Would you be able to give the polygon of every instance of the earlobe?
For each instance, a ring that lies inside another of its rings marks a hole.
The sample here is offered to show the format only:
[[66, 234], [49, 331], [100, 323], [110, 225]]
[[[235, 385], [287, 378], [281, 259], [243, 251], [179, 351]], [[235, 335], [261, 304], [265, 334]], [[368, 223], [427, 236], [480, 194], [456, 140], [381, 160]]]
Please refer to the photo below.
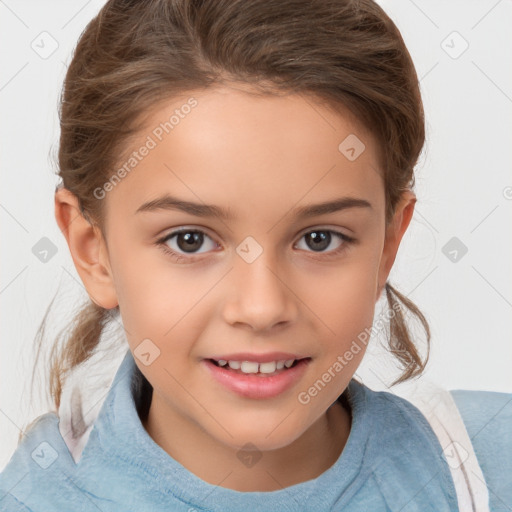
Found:
[[407, 190], [403, 194], [395, 210], [394, 216], [386, 230], [384, 245], [379, 271], [378, 286], [376, 296], [376, 301], [380, 297], [396, 257], [400, 243], [411, 221], [416, 201], [416, 196], [411, 190]]
[[80, 211], [78, 200], [75, 195], [65, 188], [61, 188], [55, 191], [55, 216], [58, 226], [65, 237], [76, 269], [92, 301], [106, 309], [115, 308], [118, 304], [105, 242], [99, 227], [92, 224], [84, 217]]

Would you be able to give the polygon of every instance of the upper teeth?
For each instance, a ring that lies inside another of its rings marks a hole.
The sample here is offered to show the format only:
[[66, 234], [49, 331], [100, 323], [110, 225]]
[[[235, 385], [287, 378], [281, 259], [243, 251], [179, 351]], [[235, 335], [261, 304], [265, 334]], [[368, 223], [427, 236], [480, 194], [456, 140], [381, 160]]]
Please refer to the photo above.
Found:
[[288, 368], [290, 368], [296, 359], [291, 359], [289, 360], [272, 361], [270, 362], [260, 363], [249, 361], [237, 361], [217, 360], [219, 366], [224, 366], [229, 365], [230, 368], [240, 370], [244, 373], [272, 373], [277, 370], [281, 370], [285, 365]]

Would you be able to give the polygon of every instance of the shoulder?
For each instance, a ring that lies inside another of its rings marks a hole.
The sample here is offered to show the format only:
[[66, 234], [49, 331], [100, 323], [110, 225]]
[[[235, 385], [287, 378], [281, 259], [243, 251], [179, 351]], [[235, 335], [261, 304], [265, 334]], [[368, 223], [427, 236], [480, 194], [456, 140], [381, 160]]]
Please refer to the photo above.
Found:
[[0, 474], [0, 511], [31, 511], [29, 502], [37, 501], [36, 494], [49, 492], [48, 482], [53, 479], [71, 471], [75, 464], [63, 439], [58, 429], [59, 417], [54, 413], [50, 412], [40, 416], [30, 424], [4, 469]]
[[[512, 393], [487, 391], [459, 390], [449, 390], [457, 405], [469, 434], [473, 441], [485, 438], [487, 432], [500, 433], [511, 433], [512, 425]], [[512, 448], [512, 439], [508, 436], [503, 442], [509, 441], [508, 448]]]
[[397, 453], [403, 464], [404, 456], [412, 464], [421, 464], [421, 460], [437, 460], [442, 453], [442, 448], [436, 436], [429, 423], [419, 408], [404, 397], [388, 391], [374, 390], [363, 385], [354, 386], [350, 389], [357, 391], [356, 412], [368, 424], [379, 448], [379, 452], [384, 452], [383, 447], [388, 451]]
[[388, 391], [378, 391], [367, 389], [367, 396], [370, 396], [373, 403], [374, 416], [378, 414], [380, 421], [395, 428], [400, 427], [408, 432], [415, 431], [418, 433], [426, 433], [432, 438], [430, 429], [427, 421], [424, 416], [416, 406], [404, 397]]
[[354, 433], [355, 438], [359, 439], [364, 435], [364, 444], [360, 442], [359, 453], [363, 452], [380, 492], [386, 501], [389, 509], [396, 510], [404, 508], [404, 497], [413, 496], [414, 505], [420, 510], [453, 510], [457, 502], [456, 492], [448, 466], [442, 457], [442, 448], [439, 441], [426, 418], [415, 405], [403, 397], [391, 392], [355, 385], [350, 388], [357, 392], [355, 403], [355, 419], [359, 418], [358, 423], [353, 425], [365, 431], [370, 435]]
[[512, 508], [512, 393], [485, 391], [461, 390], [451, 390], [450, 392], [459, 410], [487, 484], [491, 501], [496, 503], [498, 509], [505, 504]]

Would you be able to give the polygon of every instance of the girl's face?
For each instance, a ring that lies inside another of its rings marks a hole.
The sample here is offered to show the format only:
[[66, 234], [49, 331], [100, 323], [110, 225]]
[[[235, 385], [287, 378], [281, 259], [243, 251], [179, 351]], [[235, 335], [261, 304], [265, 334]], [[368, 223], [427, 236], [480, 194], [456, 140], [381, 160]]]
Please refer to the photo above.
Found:
[[[237, 450], [250, 442], [262, 451], [287, 446], [311, 428], [345, 389], [363, 357], [366, 346], [359, 335], [372, 326], [374, 308], [413, 210], [412, 192], [405, 213], [385, 239], [385, 198], [375, 140], [347, 115], [336, 114], [304, 96], [256, 97], [241, 89], [219, 88], [196, 92], [150, 111], [145, 128], [129, 148], [138, 154], [120, 163], [126, 169], [105, 186], [107, 244], [105, 264], [136, 363], [154, 389], [150, 415], [187, 437], [198, 431]], [[283, 368], [275, 378], [260, 374], [241, 378], [239, 370], [215, 368], [210, 359], [252, 360], [308, 359], [295, 369]], [[267, 386], [264, 379], [278, 382]]]

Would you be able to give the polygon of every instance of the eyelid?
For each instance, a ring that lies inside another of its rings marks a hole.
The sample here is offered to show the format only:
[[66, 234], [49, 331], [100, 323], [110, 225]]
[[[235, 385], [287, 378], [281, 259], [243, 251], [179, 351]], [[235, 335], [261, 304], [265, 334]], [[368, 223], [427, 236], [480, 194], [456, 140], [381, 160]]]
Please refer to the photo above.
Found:
[[315, 231], [328, 231], [334, 233], [340, 233], [338, 234], [348, 237], [346, 238], [351, 238], [351, 235], [347, 234], [342, 231], [343, 228], [335, 227], [329, 227], [328, 225], [324, 225], [320, 224], [321, 225], [316, 225], [312, 226], [298, 232], [300, 233], [296, 236], [301, 237], [308, 233]]
[[176, 235], [182, 232], [199, 232], [207, 236], [213, 240], [215, 240], [215, 237], [211, 235], [209, 230], [207, 228], [185, 225], [183, 225], [178, 227], [170, 229], [165, 231], [165, 233], [157, 238], [161, 240], [166, 238], [168, 239], [174, 235]]

